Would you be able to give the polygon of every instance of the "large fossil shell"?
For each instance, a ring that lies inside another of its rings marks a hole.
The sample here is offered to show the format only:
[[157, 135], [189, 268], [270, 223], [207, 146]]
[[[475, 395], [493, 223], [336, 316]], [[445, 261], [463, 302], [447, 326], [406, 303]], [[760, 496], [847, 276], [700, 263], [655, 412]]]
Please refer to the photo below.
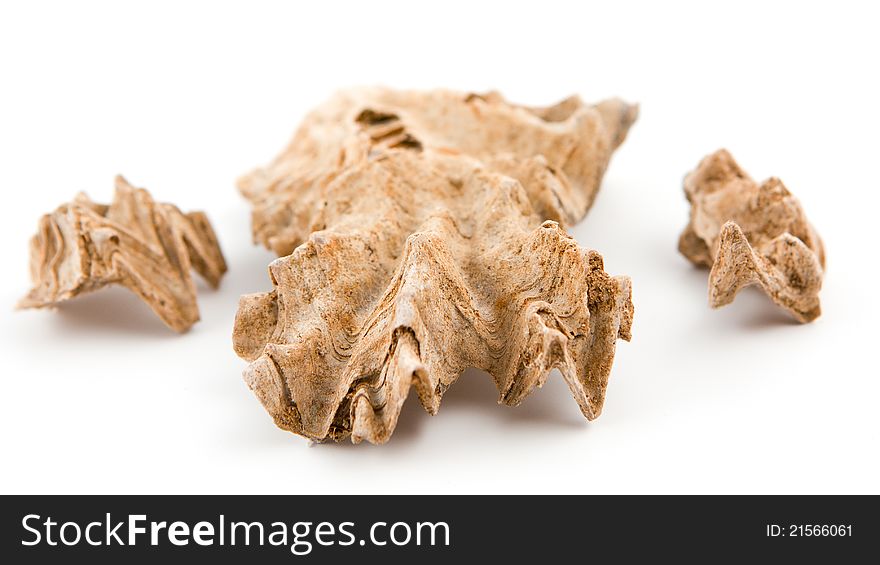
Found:
[[822, 241], [807, 219], [799, 202], [776, 177], [759, 184], [750, 178], [725, 150], [720, 150], [703, 159], [695, 170], [686, 176], [683, 189], [691, 205], [690, 221], [679, 238], [680, 252], [696, 265], [711, 267], [709, 282], [709, 302], [714, 309], [731, 303], [741, 288], [755, 284], [759, 285], [774, 302], [786, 309], [800, 322], [811, 322], [821, 313], [818, 295], [824, 274], [825, 256]]
[[226, 265], [213, 230], [203, 212], [182, 213], [175, 205], [155, 202], [146, 190], [133, 188], [120, 175], [116, 180], [115, 197], [109, 206], [96, 203], [80, 192], [73, 201], [40, 218], [38, 233], [30, 240], [31, 273], [35, 287], [18, 303], [20, 308], [51, 307], [82, 294], [94, 291], [110, 284], [121, 284], [136, 294], [171, 328], [179, 332], [187, 331], [199, 318], [195, 285], [190, 272], [194, 268], [213, 287], [218, 286]]
[[234, 330], [234, 350], [249, 362], [244, 379], [280, 427], [316, 440], [350, 438], [382, 444], [390, 437], [411, 386], [428, 412], [437, 413], [442, 395], [466, 368], [477, 367], [492, 375], [504, 404], [516, 405], [558, 367], [586, 418], [594, 419], [601, 411], [617, 338], [629, 340], [633, 312], [629, 278], [606, 275], [598, 252], [581, 249], [563, 227], [580, 219], [590, 207], [613, 150], [623, 141], [637, 109], [616, 99], [589, 106], [572, 97], [550, 108], [526, 108], [508, 104], [498, 94], [478, 95], [445, 91], [403, 92], [376, 88], [342, 92], [308, 115], [288, 147], [268, 166], [241, 178], [240, 189], [252, 203], [254, 238], [284, 256], [269, 265], [274, 291], [242, 296]]

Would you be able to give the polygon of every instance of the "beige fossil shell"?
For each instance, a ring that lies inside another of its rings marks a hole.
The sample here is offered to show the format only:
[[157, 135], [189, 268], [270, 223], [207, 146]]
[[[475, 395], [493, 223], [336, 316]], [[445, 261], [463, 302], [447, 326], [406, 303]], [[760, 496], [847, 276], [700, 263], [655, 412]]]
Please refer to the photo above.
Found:
[[819, 292], [824, 274], [825, 256], [821, 239], [806, 218], [800, 204], [779, 179], [771, 178], [759, 185], [742, 170], [727, 151], [721, 150], [703, 159], [697, 168], [684, 179], [684, 191], [691, 205], [690, 221], [680, 237], [679, 248], [682, 254], [697, 265], [711, 267], [709, 282], [709, 304], [716, 308], [731, 303], [740, 289], [751, 284], [759, 284], [772, 300], [789, 311], [799, 322], [810, 322], [820, 315]]
[[173, 205], [155, 202], [146, 190], [133, 188], [120, 175], [116, 180], [115, 197], [110, 205], [96, 204], [81, 192], [73, 201], [40, 218], [38, 233], [30, 240], [31, 270], [34, 287], [19, 303], [20, 309], [49, 307], [110, 284], [120, 284], [134, 292], [171, 328], [179, 332], [187, 331], [199, 318], [195, 286], [190, 273], [192, 267], [212, 286], [217, 287], [226, 265], [213, 230], [203, 212], [183, 213]]
[[253, 205], [253, 236], [282, 256], [268, 267], [275, 290], [241, 298], [234, 331], [235, 351], [249, 362], [244, 379], [280, 427], [319, 441], [329, 438], [382, 443], [390, 437], [411, 386], [428, 412], [437, 413], [442, 395], [466, 368], [477, 367], [493, 376], [503, 403], [516, 406], [536, 386], [541, 386], [552, 368], [559, 368], [586, 418], [595, 418], [601, 411], [617, 338], [629, 340], [633, 312], [629, 278], [606, 275], [600, 254], [580, 248], [562, 226], [578, 221], [590, 206], [613, 150], [622, 142], [636, 115], [636, 108], [614, 99], [589, 107], [573, 97], [547, 109], [512, 106], [496, 94], [470, 95], [446, 91], [404, 92], [376, 88], [343, 92], [308, 115], [288, 147], [272, 164], [241, 179], [240, 188]]

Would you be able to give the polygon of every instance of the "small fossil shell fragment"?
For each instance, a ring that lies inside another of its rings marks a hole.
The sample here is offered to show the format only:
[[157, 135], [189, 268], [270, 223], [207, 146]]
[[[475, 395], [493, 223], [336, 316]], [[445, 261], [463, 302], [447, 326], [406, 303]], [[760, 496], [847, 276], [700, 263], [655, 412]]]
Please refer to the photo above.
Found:
[[134, 188], [118, 175], [114, 199], [110, 205], [97, 204], [81, 193], [71, 202], [42, 217], [36, 234], [30, 243], [31, 271], [34, 287], [18, 304], [19, 309], [49, 307], [110, 284], [120, 284], [135, 292], [173, 331], [184, 332], [199, 320], [195, 286], [190, 273], [192, 267], [215, 289], [227, 268], [216, 238], [204, 212], [183, 213], [174, 205], [155, 202], [146, 190]]
[[680, 237], [679, 251], [696, 265], [711, 267], [709, 282], [709, 304], [715, 308], [731, 303], [740, 289], [751, 284], [759, 284], [775, 303], [787, 309], [800, 322], [809, 322], [821, 315], [818, 293], [821, 287], [825, 262], [824, 249], [820, 238], [807, 219], [798, 201], [777, 178], [770, 178], [759, 185], [742, 170], [726, 150], [721, 150], [703, 159], [695, 170], [684, 178], [684, 191], [691, 205], [690, 221]]
[[267, 168], [254, 171], [239, 182], [242, 192], [252, 202], [254, 237], [282, 256], [268, 267], [275, 290], [241, 297], [233, 338], [236, 353], [250, 362], [244, 378], [279, 427], [318, 441], [347, 438], [382, 443], [389, 439], [411, 386], [428, 413], [437, 413], [442, 395], [466, 368], [477, 367], [491, 374], [503, 403], [516, 406], [558, 367], [585, 416], [591, 420], [600, 414], [617, 339], [629, 340], [633, 312], [629, 278], [606, 275], [600, 254], [580, 248], [562, 226], [580, 220], [591, 204], [608, 161], [636, 117], [636, 109], [616, 99], [588, 107], [573, 97], [551, 108], [535, 109], [513, 106], [496, 94], [470, 95], [445, 91], [419, 92], [367, 89], [341, 93], [307, 116], [287, 149]]

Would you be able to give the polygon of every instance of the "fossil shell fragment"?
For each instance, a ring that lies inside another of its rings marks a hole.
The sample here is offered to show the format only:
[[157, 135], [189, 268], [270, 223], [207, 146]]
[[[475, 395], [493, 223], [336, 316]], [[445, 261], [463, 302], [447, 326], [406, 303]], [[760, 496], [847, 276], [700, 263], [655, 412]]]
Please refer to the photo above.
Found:
[[111, 284], [119, 284], [135, 292], [173, 331], [184, 332], [199, 320], [195, 285], [189, 272], [194, 268], [213, 287], [217, 287], [227, 268], [217, 240], [204, 212], [183, 213], [174, 205], [155, 202], [146, 190], [133, 188], [119, 175], [115, 182], [115, 197], [110, 205], [97, 204], [81, 193], [71, 202], [42, 217], [36, 234], [30, 243], [31, 271], [34, 287], [19, 303], [19, 308], [36, 308], [49, 307]]
[[810, 322], [820, 315], [819, 293], [824, 272], [825, 258], [822, 241], [807, 219], [798, 201], [776, 177], [759, 184], [752, 180], [724, 149], [703, 159], [696, 169], [684, 178], [684, 191], [691, 205], [690, 221], [680, 237], [679, 246], [681, 253], [696, 265], [711, 267], [709, 282], [709, 304], [715, 308], [731, 303], [740, 288], [757, 283], [775, 303], [786, 309], [800, 322]]
[[572, 97], [551, 108], [521, 108], [505, 102], [498, 94], [470, 95], [445, 91], [418, 92], [368, 89], [343, 92], [307, 116], [289, 146], [273, 163], [240, 179], [240, 190], [252, 202], [254, 238], [283, 256], [268, 267], [275, 290], [241, 297], [233, 338], [236, 353], [250, 362], [244, 378], [279, 427], [316, 440], [388, 441], [411, 386], [428, 413], [437, 413], [443, 393], [470, 366], [491, 374], [504, 404], [515, 405], [544, 382], [550, 370], [558, 367], [586, 418], [594, 419], [601, 411], [617, 339], [629, 339], [633, 312], [629, 278], [606, 275], [600, 254], [580, 248], [562, 226], [578, 221], [588, 210], [611, 155], [636, 117], [636, 108], [614, 99], [591, 107]]

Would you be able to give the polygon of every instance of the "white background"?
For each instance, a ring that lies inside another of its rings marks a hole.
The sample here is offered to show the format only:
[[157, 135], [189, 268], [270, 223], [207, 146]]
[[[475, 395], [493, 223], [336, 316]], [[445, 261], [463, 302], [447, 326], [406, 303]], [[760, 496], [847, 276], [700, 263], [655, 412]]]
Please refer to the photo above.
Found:
[[[718, 493], [880, 493], [877, 345], [878, 99], [878, 15], [871, 3], [721, 3], [447, 2], [272, 3], [4, 3], [0, 11], [0, 181], [3, 199], [2, 369], [0, 473], [4, 493], [389, 493], [393, 492]], [[280, 152], [304, 113], [337, 88], [359, 84], [500, 91], [514, 101], [542, 105], [576, 92], [588, 101], [616, 95], [641, 104], [641, 116], [612, 162], [596, 205], [574, 232], [580, 243], [603, 252], [608, 272], [632, 276], [636, 314], [632, 343], [620, 343], [603, 416], [586, 423], [557, 373], [518, 408], [499, 406], [488, 376], [468, 371], [446, 396], [438, 416], [429, 418], [412, 398], [389, 445], [318, 445], [277, 429], [240, 378], [244, 363], [232, 353], [230, 336], [238, 295], [270, 288], [265, 268], [272, 255], [250, 243], [249, 208], [233, 187], [236, 177]], [[201, 287], [202, 322], [182, 337], [167, 330], [135, 297], [120, 289], [106, 290], [53, 311], [12, 312], [15, 301], [28, 290], [27, 243], [40, 216], [84, 189], [96, 200], [109, 201], [116, 173], [185, 209], [205, 209], [214, 223], [231, 269], [218, 292]], [[704, 155], [725, 146], [756, 179], [778, 175], [799, 198], [827, 244], [828, 262], [820, 320], [801, 327], [758, 292], [745, 292], [729, 307], [713, 312], [706, 303], [707, 272], [692, 268], [675, 250], [688, 211], [680, 179]]]

